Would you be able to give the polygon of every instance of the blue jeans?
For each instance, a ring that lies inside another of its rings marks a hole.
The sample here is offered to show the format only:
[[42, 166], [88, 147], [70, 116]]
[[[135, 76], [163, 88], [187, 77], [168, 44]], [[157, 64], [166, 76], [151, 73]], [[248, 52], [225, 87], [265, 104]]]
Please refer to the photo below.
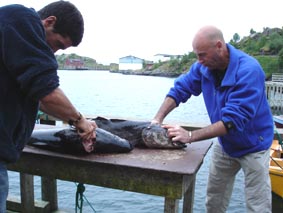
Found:
[[5, 213], [6, 211], [6, 202], [8, 195], [9, 185], [8, 180], [8, 176], [6, 164], [0, 161], [0, 213]]

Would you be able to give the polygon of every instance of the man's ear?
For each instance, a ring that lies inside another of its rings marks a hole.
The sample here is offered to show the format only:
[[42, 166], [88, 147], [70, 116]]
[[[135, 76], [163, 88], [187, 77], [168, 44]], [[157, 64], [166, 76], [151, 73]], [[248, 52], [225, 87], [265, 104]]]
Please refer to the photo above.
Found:
[[42, 20], [42, 22], [45, 28], [46, 27], [53, 27], [55, 24], [57, 19], [56, 16], [50, 16]]

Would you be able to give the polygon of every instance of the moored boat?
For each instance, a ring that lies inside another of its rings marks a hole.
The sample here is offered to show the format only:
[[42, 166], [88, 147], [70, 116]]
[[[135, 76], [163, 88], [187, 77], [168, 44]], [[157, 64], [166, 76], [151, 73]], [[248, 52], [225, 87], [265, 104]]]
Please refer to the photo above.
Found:
[[273, 119], [274, 123], [277, 129], [278, 128], [283, 128], [283, 115], [277, 115], [275, 116], [274, 114]]
[[274, 140], [270, 151], [270, 160], [269, 173], [271, 181], [272, 191], [274, 193], [280, 197], [283, 198], [283, 155], [282, 146], [279, 142], [278, 140]]

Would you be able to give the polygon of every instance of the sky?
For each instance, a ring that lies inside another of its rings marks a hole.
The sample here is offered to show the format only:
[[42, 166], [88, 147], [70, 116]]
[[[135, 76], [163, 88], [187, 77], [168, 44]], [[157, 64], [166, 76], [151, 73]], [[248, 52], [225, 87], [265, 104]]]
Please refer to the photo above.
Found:
[[[56, 54], [68, 54], [73, 53], [95, 59], [99, 63], [105, 64], [114, 63], [118, 63], [119, 58], [131, 55], [147, 60], [152, 60], [155, 54], [174, 54], [182, 55], [192, 51], [192, 40], [198, 29], [206, 25], [213, 25], [222, 30], [226, 42], [230, 41], [235, 33], [239, 34], [241, 38], [249, 35], [251, 28], [257, 32], [262, 32], [265, 27], [273, 28], [275, 27], [282, 28], [283, 24], [283, 16], [281, 0], [240, 0], [235, 1], [223, 0], [131, 0], [69, 0], [80, 10], [84, 18], [85, 26], [84, 38], [78, 47], [71, 47], [66, 50], [56, 52]], [[15, 3], [19, 3], [38, 10], [55, 0], [0, 0], [0, 6]]]

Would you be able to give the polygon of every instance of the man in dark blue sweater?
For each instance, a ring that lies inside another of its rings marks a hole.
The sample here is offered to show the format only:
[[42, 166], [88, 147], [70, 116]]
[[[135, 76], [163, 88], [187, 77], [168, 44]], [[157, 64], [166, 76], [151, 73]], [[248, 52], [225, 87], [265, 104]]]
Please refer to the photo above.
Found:
[[57, 73], [58, 66], [54, 54], [59, 48], [63, 50], [71, 46], [77, 46], [82, 40], [84, 29], [84, 23], [82, 15], [74, 5], [65, 1], [60, 1], [49, 4], [37, 12], [33, 9], [25, 7], [21, 5], [9, 5], [0, 7], [0, 212], [6, 212], [6, 201], [8, 193], [8, 180], [6, 164], [11, 162], [15, 162], [19, 157], [33, 130], [38, 110], [42, 111], [69, 123], [75, 126], [83, 139], [88, 140], [95, 138], [95, 128], [97, 127], [95, 122], [86, 120], [75, 108], [59, 87], [59, 79]]

